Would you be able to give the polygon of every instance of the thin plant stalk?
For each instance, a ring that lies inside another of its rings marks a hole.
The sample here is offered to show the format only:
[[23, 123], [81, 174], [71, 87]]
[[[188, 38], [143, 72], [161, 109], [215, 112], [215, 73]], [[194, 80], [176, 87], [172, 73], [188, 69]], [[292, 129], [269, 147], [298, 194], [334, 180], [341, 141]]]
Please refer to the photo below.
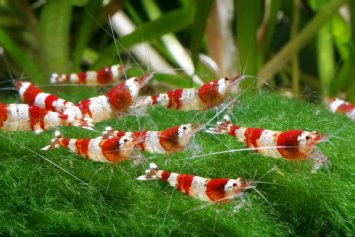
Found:
[[332, 16], [337, 13], [337, 9], [342, 5], [348, 1], [345, 0], [333, 0], [326, 4], [323, 9], [306, 25], [306, 26], [293, 40], [288, 42], [280, 51], [261, 68], [257, 76], [262, 79], [259, 83], [260, 85], [264, 84], [262, 80], [268, 81], [285, 66], [291, 59], [292, 52], [297, 52], [304, 47], [304, 45], [310, 41], [317, 33], [320, 27], [322, 27], [330, 18]]
[[[299, 97], [300, 93], [299, 76], [299, 67], [298, 54], [297, 52], [293, 52], [292, 61], [291, 72], [292, 70], [292, 85], [293, 93], [295, 97]], [[300, 15], [300, 4], [301, 4], [300, 0], [293, 0], [293, 15], [291, 29], [291, 39], [295, 38], [298, 32]]]

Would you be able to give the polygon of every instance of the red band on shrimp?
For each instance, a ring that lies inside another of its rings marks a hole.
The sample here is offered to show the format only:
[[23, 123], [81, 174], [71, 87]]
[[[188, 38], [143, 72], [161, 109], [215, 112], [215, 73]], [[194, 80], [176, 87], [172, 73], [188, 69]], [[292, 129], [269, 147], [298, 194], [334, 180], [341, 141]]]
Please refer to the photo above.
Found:
[[185, 194], [188, 195], [190, 191], [190, 189], [194, 176], [185, 174], [180, 174], [177, 179], [177, 190], [181, 191]]
[[161, 176], [160, 180], [161, 179], [163, 181], [167, 182], [171, 174], [170, 172], [166, 171], [162, 171]]
[[152, 105], [158, 104], [157, 103], [157, 101], [158, 95], [155, 95], [151, 96], [152, 101]]
[[198, 91], [198, 95], [201, 100], [207, 104], [212, 103], [210, 102], [215, 102], [216, 98], [219, 98], [218, 87], [218, 80], [216, 80], [206, 84], [202, 85]]
[[160, 144], [165, 150], [166, 151], [175, 151], [180, 149], [184, 149], [179, 145], [178, 140], [178, 130], [180, 126], [174, 126], [163, 131], [159, 134], [159, 138]]
[[120, 137], [124, 136], [126, 132], [122, 131], [117, 131], [115, 135], [116, 137]]
[[85, 72], [79, 72], [78, 74], [77, 72], [78, 82], [80, 84], [86, 84], [87, 73]]
[[297, 139], [303, 132], [302, 130], [292, 130], [284, 132], [283, 132], [279, 134], [277, 141], [277, 146], [284, 146], [287, 148], [277, 148], [279, 152], [284, 158], [291, 159], [303, 157], [306, 155], [301, 152], [300, 152], [298, 147], [299, 145]]
[[62, 114], [60, 113], [59, 112], [58, 117], [63, 120], [67, 120], [69, 117], [70, 116], [66, 114]]
[[237, 131], [240, 127], [236, 125], [231, 125], [228, 127], [228, 131], [229, 135], [233, 136], [237, 136], [236, 131], [237, 133]]
[[168, 108], [172, 108], [179, 109], [181, 105], [181, 100], [183, 89], [175, 89], [177, 90], [168, 91], [167, 94], [169, 98], [169, 103], [167, 107]]
[[60, 142], [60, 146], [64, 147], [68, 147], [70, 140], [69, 138], [62, 138], [58, 141]]
[[34, 87], [31, 83], [23, 94], [23, 99], [24, 103], [31, 105], [33, 105], [38, 94], [41, 93], [42, 93], [42, 91], [36, 87]]
[[133, 99], [129, 90], [124, 83], [121, 84], [113, 88], [105, 94], [108, 98], [110, 105], [118, 111], [121, 112], [127, 112], [127, 111], [129, 107], [132, 103]]
[[46, 109], [53, 111], [56, 111], [55, 107], [53, 106], [53, 102], [59, 99], [58, 98], [58, 97], [54, 95], [51, 94], [47, 96], [45, 100], [45, 105]]
[[[245, 137], [245, 142], [247, 147], [252, 147], [256, 148], [258, 147], [257, 142], [258, 138], [259, 140], [262, 133], [264, 130], [260, 128], [247, 128], [244, 135]], [[259, 150], [255, 150], [256, 153]]]
[[108, 67], [101, 69], [97, 70], [97, 79], [100, 84], [106, 84], [113, 81], [112, 73], [111, 72], [110, 67]]
[[341, 113], [347, 113], [351, 111], [353, 108], [354, 110], [354, 106], [350, 105], [352, 104], [347, 103], [343, 103], [339, 105], [336, 111], [336, 112]]
[[0, 103], [0, 127], [4, 125], [2, 124], [8, 119], [7, 110], [7, 106], [4, 104]]
[[219, 179], [215, 179], [209, 180], [206, 186], [206, 194], [211, 201], [217, 201], [224, 198], [225, 196], [225, 189], [224, 191], [225, 186], [229, 180], [230, 179], [221, 178]]
[[91, 114], [90, 106], [91, 102], [90, 99], [85, 100], [81, 101], [78, 105], [77, 103], [77, 106], [80, 110], [82, 112], [83, 116], [88, 115], [90, 116], [88, 117], [92, 117], [92, 112]]
[[42, 109], [36, 106], [29, 106], [29, 117], [31, 129], [33, 130], [36, 128], [34, 127], [38, 122], [40, 125], [41, 129], [45, 129], [44, 120], [45, 115], [49, 112], [48, 111], [44, 109]]
[[103, 141], [101, 145], [102, 151], [102, 153], [107, 160], [111, 162], [118, 162], [126, 159], [121, 155], [121, 151], [119, 149], [119, 142], [121, 138], [122, 137], [116, 137], [111, 139], [103, 140]]
[[145, 150], [145, 146], [144, 146], [146, 138], [147, 131], [140, 131], [138, 132], [134, 132], [133, 135], [134, 139], [137, 143], [136, 146], [139, 146], [142, 152], [143, 151]]
[[91, 139], [78, 139], [77, 141], [76, 139], [75, 146], [78, 154], [84, 156], [88, 159], [89, 158], [88, 155], [88, 147], [90, 140]]

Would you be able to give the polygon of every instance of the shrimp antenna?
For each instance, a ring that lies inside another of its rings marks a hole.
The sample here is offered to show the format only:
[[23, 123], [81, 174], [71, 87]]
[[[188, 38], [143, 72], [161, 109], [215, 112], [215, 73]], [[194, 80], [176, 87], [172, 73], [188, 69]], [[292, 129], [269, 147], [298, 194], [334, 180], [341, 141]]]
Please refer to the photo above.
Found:
[[[115, 46], [117, 54], [119, 58], [120, 64], [123, 65], [123, 62], [120, 54], [118, 48], [117, 43], [117, 39], [116, 41], [115, 35], [113, 29], [111, 18], [111, 16], [109, 16], [109, 23], [111, 31], [111, 36], [114, 41]], [[128, 79], [126, 73], [125, 69], [124, 71], [123, 69], [125, 79], [127, 80]]]
[[252, 189], [262, 197], [267, 203], [271, 208], [273, 208], [272, 205], [262, 193], [254, 187], [251, 187], [251, 189]]
[[[243, 192], [242, 193], [238, 193], [234, 195], [227, 197], [222, 198], [217, 200], [218, 201], [214, 201], [202, 204], [197, 207], [191, 209], [187, 211], [183, 212], [183, 215], [185, 215], [191, 212], [201, 210], [217, 203], [222, 202], [226, 200], [229, 200], [240, 197], [242, 197], [246, 194]], [[255, 189], [253, 188], [251, 187], [251, 189]]]
[[282, 148], [295, 148], [298, 146], [267, 146], [263, 147], [249, 148], [244, 148], [229, 150], [216, 152], [200, 155], [190, 157], [181, 159], [178, 160], [191, 160], [197, 158], [216, 155], [222, 154], [226, 154], [240, 151], [257, 150], [269, 149]]

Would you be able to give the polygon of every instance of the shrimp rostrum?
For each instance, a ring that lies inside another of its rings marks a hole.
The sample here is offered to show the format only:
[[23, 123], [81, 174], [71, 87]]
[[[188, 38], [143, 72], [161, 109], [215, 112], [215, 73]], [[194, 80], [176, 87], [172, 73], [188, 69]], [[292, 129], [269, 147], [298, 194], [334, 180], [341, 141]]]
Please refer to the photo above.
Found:
[[32, 106], [25, 104], [6, 104], [0, 103], [0, 130], [7, 131], [29, 131], [31, 130], [38, 134], [39, 133], [50, 128], [55, 128], [59, 126], [75, 126], [84, 128], [93, 130], [92, 129], [93, 126], [88, 119], [78, 119], [73, 116], [46, 110], [37, 106]]
[[144, 97], [138, 100], [136, 104], [136, 108], [141, 109], [150, 106], [160, 105], [170, 109], [183, 110], [206, 110], [222, 104], [226, 99], [230, 91], [238, 86], [240, 83], [247, 76], [241, 75], [233, 77], [227, 77], [212, 81], [204, 84], [199, 88], [177, 89], [169, 91], [166, 93]]
[[327, 137], [318, 133], [317, 131], [290, 130], [281, 132], [282, 131], [275, 131], [259, 128], [253, 128], [241, 127], [232, 123], [229, 116], [225, 114], [223, 122], [218, 122], [216, 127], [209, 130], [212, 133], [224, 133], [237, 138], [237, 140], [244, 143], [246, 147], [252, 148], [257, 153], [274, 158], [284, 158], [288, 160], [309, 159], [314, 161], [314, 165], [311, 172], [315, 173], [322, 165], [330, 164], [327, 158], [319, 149], [315, 148], [316, 144], [326, 139]]
[[145, 175], [139, 176], [136, 180], [158, 180], [169, 183], [168, 184], [184, 194], [205, 202], [228, 202], [237, 197], [243, 197], [247, 189], [252, 189], [256, 187], [256, 182], [252, 181], [245, 181], [241, 176], [236, 179], [220, 178], [211, 179], [187, 174], [180, 174], [158, 169], [157, 165], [153, 163], [150, 164], [150, 169], [145, 171]]
[[162, 131], [137, 131], [133, 132], [115, 131], [110, 127], [106, 127], [106, 130], [102, 133], [103, 137], [113, 137], [128, 136], [133, 138], [136, 142], [136, 146], [142, 151], [150, 153], [165, 154], [172, 154], [170, 153], [181, 151], [185, 149], [189, 146], [191, 138], [194, 134], [205, 127], [201, 125], [196, 125], [186, 124], [184, 125], [174, 126], [166, 129]]

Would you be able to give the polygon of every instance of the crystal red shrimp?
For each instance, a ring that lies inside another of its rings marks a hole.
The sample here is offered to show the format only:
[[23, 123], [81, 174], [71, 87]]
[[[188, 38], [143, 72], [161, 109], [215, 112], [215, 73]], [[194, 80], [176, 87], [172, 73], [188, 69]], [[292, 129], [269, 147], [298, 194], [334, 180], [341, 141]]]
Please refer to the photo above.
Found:
[[226, 99], [228, 94], [233, 88], [237, 87], [240, 83], [247, 76], [241, 75], [233, 77], [227, 77], [217, 80], [206, 83], [199, 88], [179, 89], [174, 90], [164, 93], [157, 95], [150, 96], [140, 99], [137, 103], [136, 107], [140, 108], [143, 107], [143, 108], [150, 105], [159, 105], [163, 106], [167, 108], [181, 110], [206, 110], [222, 104]]
[[355, 120], [355, 106], [343, 100], [336, 98], [325, 98], [325, 102], [331, 112], [336, 113], [344, 114], [345, 115], [353, 120]]
[[134, 132], [114, 131], [111, 127], [107, 127], [105, 132], [103, 132], [103, 137], [111, 137], [128, 136], [133, 138], [136, 142], [136, 146], [140, 148], [141, 151], [144, 151], [149, 153], [168, 154], [175, 152], [184, 150], [188, 146], [190, 142], [191, 137], [197, 132], [202, 129], [203, 126], [198, 125], [194, 126], [190, 124], [175, 126], [171, 127], [162, 131], [138, 131]]
[[307, 159], [311, 159], [315, 162], [312, 172], [316, 172], [321, 166], [328, 163], [327, 157], [319, 150], [314, 146], [319, 142], [325, 139], [327, 137], [320, 134], [316, 131], [310, 132], [301, 130], [275, 131], [259, 128], [247, 128], [232, 124], [228, 115], [225, 115], [223, 122], [218, 122], [217, 127], [211, 130], [212, 132], [221, 133], [226, 133], [237, 138], [239, 141], [244, 143], [246, 147], [255, 148], [255, 152], [265, 156], [276, 158], [284, 158], [288, 160]]
[[91, 130], [93, 125], [86, 119], [77, 119], [73, 116], [59, 113], [40, 108], [37, 106], [32, 106], [25, 104], [6, 104], [0, 103], [0, 130], [7, 131], [27, 131], [31, 130], [37, 133], [39, 133], [49, 128], [54, 128], [60, 126], [74, 126], [86, 128]]
[[233, 198], [243, 196], [245, 190], [255, 188], [255, 181], [244, 181], [242, 177], [238, 177], [237, 179], [219, 178], [213, 179], [200, 177], [187, 174], [180, 174], [158, 169], [158, 167], [153, 163], [150, 164], [150, 169], [145, 171], [145, 175], [139, 176], [136, 180], [153, 180], [157, 179], [169, 183], [169, 185], [175, 188], [179, 191], [186, 195], [191, 196], [202, 201], [211, 202], [227, 202], [232, 200]]
[[75, 139], [69, 138], [63, 138], [60, 132], [56, 131], [54, 140], [52, 138], [51, 144], [47, 146], [42, 148], [41, 150], [48, 150], [60, 147], [66, 148], [79, 155], [91, 160], [101, 162], [107, 162], [113, 164], [121, 162], [130, 158], [134, 150], [135, 144], [132, 138], [127, 136], [116, 137], [107, 139], [100, 137], [92, 139], [88, 138]]
[[76, 84], [99, 85], [103, 85], [112, 83], [119, 80], [119, 78], [123, 76], [124, 68], [123, 66], [119, 65], [112, 65], [112, 66], [99, 69], [95, 71], [83, 71], [78, 73], [62, 74], [53, 73], [50, 79], [50, 83], [56, 84], [59, 83], [71, 83]]
[[111, 89], [104, 95], [99, 96], [90, 98], [79, 102], [76, 106], [80, 111], [79, 116], [74, 110], [73, 112], [71, 107], [63, 112], [69, 114], [74, 114], [78, 117], [88, 117], [92, 118], [94, 122], [98, 122], [109, 119], [128, 113], [131, 107], [138, 95], [140, 89], [148, 83], [153, 76], [152, 72], [141, 77], [137, 77], [131, 78], [124, 82], [116, 86]]
[[43, 92], [38, 88], [29, 82], [16, 81], [15, 85], [23, 102], [30, 105], [34, 105], [44, 109], [60, 113], [62, 113], [69, 108], [73, 111], [79, 112], [79, 110], [72, 102], [62, 99], [55, 95], [48, 93]]

